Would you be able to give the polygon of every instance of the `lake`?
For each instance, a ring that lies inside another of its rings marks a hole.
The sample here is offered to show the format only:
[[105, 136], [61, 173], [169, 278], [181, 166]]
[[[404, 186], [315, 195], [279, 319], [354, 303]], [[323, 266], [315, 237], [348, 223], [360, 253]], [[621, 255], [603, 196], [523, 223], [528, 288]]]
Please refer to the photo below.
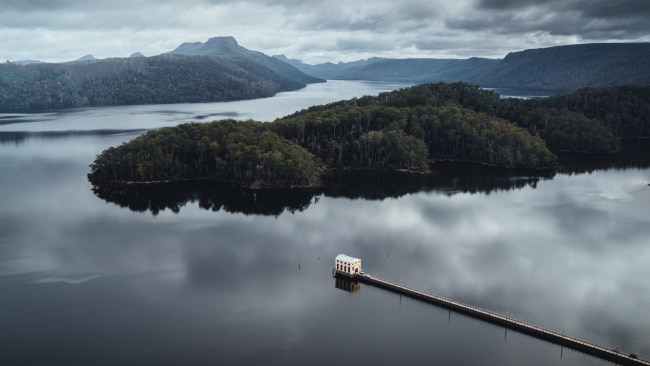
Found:
[[396, 177], [378, 173], [331, 177], [332, 183], [326, 190], [254, 193], [206, 184], [160, 186], [149, 189], [96, 190], [86, 181], [89, 165], [104, 148], [121, 144], [148, 129], [223, 118], [272, 120], [308, 106], [400, 88], [406, 84], [347, 81], [332, 81], [270, 98], [239, 102], [94, 108], [52, 113], [0, 114], [0, 365], [171, 365], [262, 364], [271, 365], [359, 363], [381, 365], [505, 365], [604, 365], [608, 362], [364, 284], [358, 287], [336, 281], [331, 274], [336, 254], [342, 253], [361, 258], [367, 273], [512, 317], [627, 353], [650, 359], [650, 215], [650, 163], [642, 156], [632, 162], [600, 157], [586, 161], [564, 158], [565, 168], [555, 175], [539, 177], [461, 166], [436, 166], [432, 177]]

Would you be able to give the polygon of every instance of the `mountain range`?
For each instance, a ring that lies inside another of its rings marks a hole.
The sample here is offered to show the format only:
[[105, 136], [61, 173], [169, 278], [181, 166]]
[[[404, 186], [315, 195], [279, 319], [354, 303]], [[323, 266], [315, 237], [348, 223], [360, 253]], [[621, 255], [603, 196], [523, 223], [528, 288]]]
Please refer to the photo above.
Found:
[[416, 83], [463, 81], [489, 88], [522, 88], [548, 90], [567, 90], [579, 88], [629, 84], [642, 85], [650, 85], [650, 43], [595, 43], [588, 44], [561, 46], [512, 52], [502, 59], [473, 58], [463, 59], [396, 59], [374, 58], [346, 63], [326, 63], [314, 65], [305, 64], [299, 60], [291, 60], [282, 55], [274, 57], [289, 63], [305, 73], [327, 79], [408, 81]]
[[325, 63], [312, 65], [280, 55], [272, 57], [241, 47], [233, 37], [213, 37], [204, 42], [184, 42], [174, 50], [157, 56], [145, 57], [137, 52], [125, 58], [96, 59], [90, 54], [72, 62], [54, 64], [29, 61], [0, 64], [0, 112], [29, 111], [94, 106], [166, 103], [227, 101], [271, 96], [278, 92], [299, 89], [310, 83], [324, 82], [324, 79], [403, 81], [416, 83], [463, 81], [489, 88], [523, 88], [549, 90], [570, 90], [579, 88], [615, 85], [650, 85], [650, 43], [602, 43], [562, 46], [513, 52], [502, 59], [477, 58], [457, 59], [439, 59], [423, 58], [401, 59], [373, 58], [344, 63]]
[[325, 80], [304, 74], [291, 65], [258, 52], [248, 50], [238, 45], [233, 37], [215, 37], [204, 43], [185, 43], [169, 53], [150, 57], [113, 58], [98, 60], [90, 57], [66, 63], [35, 63], [24, 65], [16, 63], [0, 63], [0, 112], [26, 112], [78, 107], [227, 101], [268, 97], [282, 91], [296, 90], [305, 87], [307, 83], [325, 82]]

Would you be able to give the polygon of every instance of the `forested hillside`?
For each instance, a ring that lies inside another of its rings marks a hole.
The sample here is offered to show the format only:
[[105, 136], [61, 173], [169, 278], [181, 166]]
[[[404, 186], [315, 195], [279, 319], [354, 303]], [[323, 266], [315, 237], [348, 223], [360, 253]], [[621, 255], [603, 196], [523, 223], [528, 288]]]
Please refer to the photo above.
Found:
[[588, 86], [593, 87], [620, 85], [650, 85], [650, 43], [605, 43], [561, 46], [539, 49], [532, 49], [510, 53], [499, 63], [483, 70], [481, 74], [461, 79], [471, 83], [480, 85], [484, 87], [507, 88], [527, 88], [553, 90], [571, 90]]
[[256, 187], [288, 187], [313, 185], [328, 168], [364, 168], [427, 173], [431, 160], [447, 159], [474, 162], [506, 168], [549, 169], [556, 167], [556, 157], [547, 148], [542, 139], [504, 119], [477, 112], [441, 97], [438, 104], [431, 98], [435, 89], [446, 89], [449, 94], [477, 89], [466, 84], [435, 84], [313, 107], [269, 123], [254, 122], [218, 121], [207, 124], [185, 124], [149, 132], [116, 148], [110, 148], [101, 153], [91, 166], [90, 181], [96, 183], [168, 181], [210, 179]]
[[461, 80], [466, 80], [480, 73], [486, 68], [497, 64], [499, 60], [488, 59], [484, 58], [471, 58], [467, 59], [391, 59], [381, 60], [371, 63], [360, 68], [339, 73], [336, 77], [337, 79], [352, 80], [370, 80], [379, 81], [383, 80], [398, 81], [407, 81], [420, 83], [444, 81], [445, 82], [453, 82]]
[[238, 44], [234, 37], [227, 36], [225, 37], [214, 37], [205, 42], [187, 42], [182, 44], [174, 50], [168, 53], [172, 54], [194, 56], [215, 56], [233, 61], [242, 67], [246, 66], [262, 75], [269, 75], [276, 74], [303, 83], [303, 84], [324, 82], [325, 80], [305, 74], [295, 67], [290, 65], [283, 61], [267, 55], [261, 52], [250, 50]]
[[278, 187], [311, 186], [330, 168], [362, 168], [426, 173], [432, 160], [465, 161], [506, 168], [551, 169], [557, 167], [557, 158], [551, 151], [562, 151], [611, 153], [620, 151], [622, 140], [650, 138], [650, 87], [623, 86], [598, 89], [584, 89], [550, 98], [516, 99], [501, 99], [498, 94], [464, 83], [425, 84], [390, 92], [311, 107], [269, 123], [253, 122], [219, 121], [206, 124], [188, 124], [152, 131], [116, 148], [110, 148], [100, 154], [92, 165], [89, 178], [93, 183], [122, 182], [173, 181], [192, 179], [210, 179], [256, 187]]
[[276, 92], [299, 89], [305, 86], [305, 80], [320, 81], [310, 77], [297, 78], [294, 74], [301, 74], [296, 69], [293, 74], [287, 75], [277, 72], [254, 60], [227, 58], [211, 56], [160, 55], [162, 56], [97, 60], [56, 64], [45, 63], [24, 65], [8, 63], [0, 64], [0, 112], [22, 112], [94, 106], [228, 101], [273, 96]]
[[451, 159], [479, 162], [502, 167], [517, 168], [547, 168], [556, 165], [556, 158], [546, 147], [541, 139], [531, 135], [525, 130], [508, 121], [494, 117], [452, 104], [441, 106], [426, 105], [398, 106], [378, 105], [378, 97], [366, 97], [359, 99], [336, 103], [302, 112], [275, 121], [270, 127], [278, 134], [299, 144], [315, 154], [321, 161], [330, 166], [356, 166], [426, 171], [430, 159]]
[[533, 135], [540, 136], [552, 151], [594, 152], [609, 153], [620, 151], [625, 140], [650, 138], [650, 86], [622, 86], [602, 88], [586, 88], [552, 97], [523, 99], [509, 98], [501, 99], [497, 93], [464, 83], [438, 83], [420, 85], [393, 92], [381, 94], [378, 98], [368, 97], [364, 103], [378, 103], [382, 105], [404, 107], [427, 106], [440, 107], [450, 105], [459, 105], [489, 115], [509, 120], [526, 129]]
[[224, 120], [205, 124], [193, 123], [151, 131], [117, 147], [111, 147], [100, 154], [91, 166], [90, 180], [94, 182], [150, 182], [210, 179], [238, 184], [243, 186], [276, 187], [310, 186], [318, 179], [318, 164], [311, 154], [303, 148], [279, 136], [268, 129], [264, 123], [251, 121], [239, 122], [232, 120]]
[[554, 91], [564, 91], [587, 87], [598, 87], [618, 85], [650, 85], [650, 43], [609, 43], [605, 44], [584, 44], [525, 50], [508, 54], [504, 59], [471, 58], [465, 59], [435, 59], [431, 58], [387, 59], [372, 58], [348, 63], [326, 63], [315, 65], [305, 64], [297, 60], [287, 60], [286, 57], [277, 56], [308, 74], [333, 79], [356, 80], [384, 80], [418, 82], [450, 82], [463, 81], [489, 88], [513, 88], [538, 89]]

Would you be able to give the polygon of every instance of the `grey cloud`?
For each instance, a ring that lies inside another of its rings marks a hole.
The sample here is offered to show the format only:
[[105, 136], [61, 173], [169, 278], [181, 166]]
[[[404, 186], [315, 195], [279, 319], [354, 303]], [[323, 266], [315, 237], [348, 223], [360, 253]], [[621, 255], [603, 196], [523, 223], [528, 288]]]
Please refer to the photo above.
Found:
[[497, 10], [516, 9], [520, 9], [528, 7], [535, 5], [541, 5], [555, 2], [558, 3], [566, 3], [566, 0], [479, 0], [477, 3], [478, 8], [483, 9]]
[[517, 11], [534, 7], [542, 8], [554, 12], [561, 13], [568, 10], [578, 12], [584, 17], [606, 18], [629, 17], [636, 17], [650, 14], [650, 8], [646, 0], [620, 0], [616, 1], [606, 0], [478, 0], [476, 5], [478, 9], [506, 11], [512, 10]]
[[375, 51], [386, 50], [391, 48], [390, 42], [384, 42], [380, 40], [368, 40], [349, 38], [340, 40], [336, 43], [338, 49], [343, 50], [366, 51]]
[[213, 36], [233, 36], [245, 47], [265, 52], [284, 53], [293, 58], [300, 58], [307, 62], [346, 61], [374, 56], [389, 57], [502, 57], [510, 51], [590, 40], [617, 40], [632, 41], [647, 40], [650, 33], [650, 8], [641, 0], [623, 0], [613, 3], [603, 0], [415, 0], [404, 1], [380, 0], [371, 2], [275, 0], [146, 0], [135, 2], [128, 0], [96, 0], [92, 2], [75, 0], [5, 0], [0, 8], [0, 50], [4, 59], [48, 59], [54, 61], [76, 58], [89, 52], [100, 58], [127, 55], [138, 50], [152, 56], [167, 51], [186, 41], [201, 41]]
[[2, 8], [5, 10], [14, 10], [25, 11], [45, 9], [49, 10], [65, 8], [74, 4], [74, 0], [63, 0], [59, 1], [43, 0], [3, 0], [2, 3]]
[[650, 7], [647, 1], [641, 0], [634, 0], [611, 2], [613, 1], [605, 1], [604, 0], [591, 2], [588, 6], [575, 6], [573, 10], [579, 10], [585, 17], [606, 18], [614, 18], [629, 17], [633, 18], [644, 17], [647, 19], [650, 15]]
[[445, 21], [445, 25], [451, 29], [463, 30], [472, 32], [481, 31], [493, 32], [497, 34], [521, 34], [539, 32], [555, 36], [577, 36], [584, 40], [595, 39], [627, 39], [633, 37], [642, 37], [650, 31], [650, 23], [646, 20], [650, 13], [650, 7], [641, 5], [642, 1], [623, 1], [615, 6], [608, 1], [534, 1], [484, 0], [478, 3], [478, 7], [487, 10], [480, 15], [472, 13], [458, 17], [451, 17]]

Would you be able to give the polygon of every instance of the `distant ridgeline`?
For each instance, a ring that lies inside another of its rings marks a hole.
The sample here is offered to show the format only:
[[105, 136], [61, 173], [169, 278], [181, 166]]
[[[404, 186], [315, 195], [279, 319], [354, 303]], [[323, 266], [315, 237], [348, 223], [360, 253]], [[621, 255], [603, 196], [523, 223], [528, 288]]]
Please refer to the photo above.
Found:
[[250, 51], [238, 45], [232, 37], [211, 38], [205, 43], [184, 44], [170, 53], [151, 57], [137, 57], [79, 61], [58, 64], [38, 63], [24, 65], [11, 63], [0, 64], [0, 112], [23, 112], [82, 107], [197, 102], [210, 102], [249, 99], [271, 96], [278, 92], [302, 88], [308, 83], [321, 82], [325, 80], [306, 75], [288, 64], [255, 51]]
[[509, 53], [504, 59], [469, 58], [465, 59], [397, 59], [371, 58], [366, 60], [344, 63], [326, 63], [315, 65], [305, 64], [298, 60], [291, 60], [281, 55], [276, 57], [295, 66], [307, 74], [328, 79], [361, 80], [387, 80], [410, 81], [416, 83], [464, 81], [484, 87], [499, 88], [520, 88], [550, 90], [571, 90], [584, 87], [598, 87], [614, 85], [650, 85], [650, 43], [595, 43], [535, 49]]

